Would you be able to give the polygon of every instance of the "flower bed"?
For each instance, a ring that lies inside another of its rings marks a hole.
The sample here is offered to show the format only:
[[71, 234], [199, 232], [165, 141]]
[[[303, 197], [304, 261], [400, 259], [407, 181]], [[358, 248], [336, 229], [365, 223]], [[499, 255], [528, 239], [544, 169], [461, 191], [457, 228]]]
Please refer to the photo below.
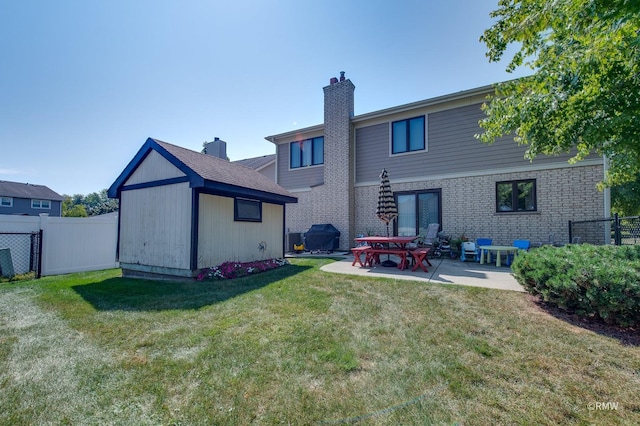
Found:
[[197, 276], [197, 281], [212, 280], [223, 280], [236, 278], [254, 274], [278, 268], [290, 264], [286, 259], [276, 258], [249, 262], [225, 262], [220, 265], [203, 269]]

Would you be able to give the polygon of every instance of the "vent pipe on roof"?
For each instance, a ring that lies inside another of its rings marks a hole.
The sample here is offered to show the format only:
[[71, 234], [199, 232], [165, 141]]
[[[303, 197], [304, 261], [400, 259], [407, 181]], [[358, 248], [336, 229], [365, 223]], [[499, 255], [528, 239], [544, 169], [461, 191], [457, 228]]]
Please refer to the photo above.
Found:
[[340, 78], [332, 77], [330, 80], [330, 85], [336, 84], [336, 83], [345, 81], [346, 77], [345, 78], [345, 73], [346, 72], [342, 71], [340, 73]]

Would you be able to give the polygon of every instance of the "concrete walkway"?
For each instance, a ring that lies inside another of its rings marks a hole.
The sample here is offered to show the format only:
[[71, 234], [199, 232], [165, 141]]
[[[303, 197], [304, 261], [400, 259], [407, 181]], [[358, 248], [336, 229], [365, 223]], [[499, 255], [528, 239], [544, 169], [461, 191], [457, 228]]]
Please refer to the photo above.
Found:
[[513, 276], [510, 267], [497, 267], [493, 264], [481, 264], [474, 262], [462, 262], [458, 260], [444, 259], [430, 259], [433, 266], [427, 267], [428, 271], [426, 273], [419, 268], [415, 273], [409, 268], [402, 271], [395, 267], [383, 267], [379, 265], [368, 267], [352, 266], [353, 256], [349, 255], [342, 260], [323, 266], [320, 270], [336, 273], [364, 276], [423, 281], [444, 284], [455, 284], [496, 289], [524, 292], [523, 287], [519, 285]]

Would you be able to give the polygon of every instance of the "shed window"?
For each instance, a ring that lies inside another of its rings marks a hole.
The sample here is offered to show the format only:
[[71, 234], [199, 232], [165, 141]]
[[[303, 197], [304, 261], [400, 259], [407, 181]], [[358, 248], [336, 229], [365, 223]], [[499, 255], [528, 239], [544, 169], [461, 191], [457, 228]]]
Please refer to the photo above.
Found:
[[51, 204], [49, 200], [38, 200], [32, 199], [31, 202], [31, 207], [35, 209], [51, 209]]
[[262, 206], [261, 201], [238, 198], [236, 198], [234, 204], [234, 220], [239, 221], [262, 222]]
[[0, 197], [0, 207], [12, 207], [13, 205], [13, 198], [9, 197]]

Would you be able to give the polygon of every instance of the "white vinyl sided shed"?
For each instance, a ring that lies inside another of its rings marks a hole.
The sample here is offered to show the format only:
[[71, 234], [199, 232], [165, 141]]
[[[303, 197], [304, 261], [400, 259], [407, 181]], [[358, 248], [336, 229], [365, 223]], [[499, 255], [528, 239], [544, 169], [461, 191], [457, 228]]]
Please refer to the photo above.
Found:
[[190, 278], [196, 276], [199, 270], [228, 261], [243, 262], [264, 259], [283, 257], [285, 250], [284, 220], [286, 203], [297, 203], [297, 198], [271, 180], [255, 170], [209, 155], [190, 150], [155, 139], [149, 138], [108, 190], [109, 198], [119, 198], [120, 208], [118, 231], [118, 260], [125, 276], [147, 277], [151, 278], [174, 277]]

